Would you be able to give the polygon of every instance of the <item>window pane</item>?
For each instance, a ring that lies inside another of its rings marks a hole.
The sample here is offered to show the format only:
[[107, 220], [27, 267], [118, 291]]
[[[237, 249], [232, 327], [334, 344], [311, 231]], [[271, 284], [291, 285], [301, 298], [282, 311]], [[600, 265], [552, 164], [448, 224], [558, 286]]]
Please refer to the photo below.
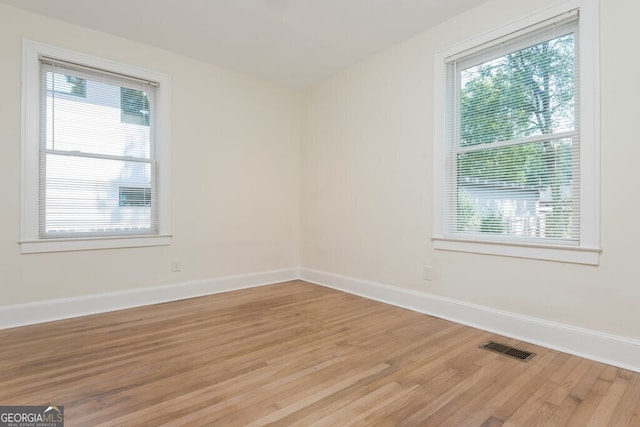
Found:
[[[150, 163], [81, 157], [65, 155], [47, 154], [42, 157], [46, 165], [46, 192], [43, 196], [44, 204], [44, 237], [53, 237], [65, 233], [94, 233], [133, 232], [137, 234], [154, 231], [152, 204], [121, 205], [121, 187], [140, 188], [151, 189], [152, 168]], [[153, 196], [150, 191], [145, 196], [150, 202]]]
[[151, 187], [119, 187], [119, 206], [151, 206]]
[[47, 73], [47, 90], [56, 92], [60, 94], [66, 94], [85, 97], [86, 95], [86, 80], [76, 76], [57, 73]]
[[455, 223], [449, 226], [449, 232], [486, 233], [497, 235], [502, 234], [530, 238], [577, 239], [579, 233], [577, 217], [578, 189], [573, 177], [578, 167], [574, 163], [577, 152], [577, 144], [571, 139], [563, 139], [466, 152], [457, 155], [457, 186]]
[[121, 90], [122, 122], [127, 123], [149, 126], [149, 102], [148, 93], [141, 91], [123, 87]]
[[459, 121], [460, 144], [464, 146], [510, 140], [529, 136], [555, 133], [575, 130], [575, 93], [574, 34], [570, 33], [505, 55], [462, 70], [459, 75], [460, 83], [460, 123]]
[[[40, 238], [86, 235], [148, 234], [157, 232], [155, 181], [153, 177], [152, 146], [149, 122], [150, 111], [149, 92], [130, 88], [137, 84], [111, 76], [71, 70], [53, 64], [42, 64], [42, 80], [41, 107], [41, 149], [40, 168], [42, 187], [40, 191]], [[123, 104], [123, 92], [145, 103], [136, 107], [145, 108], [146, 122], [122, 122], [122, 111], [132, 108], [133, 101]], [[81, 90], [84, 96], [77, 96]]]
[[[54, 73], [48, 70], [46, 77], [48, 90], [43, 111], [45, 127], [45, 144], [47, 149], [61, 151], [75, 151], [100, 155], [136, 157], [149, 159], [151, 154], [151, 133], [148, 125], [150, 116], [148, 94], [144, 92], [125, 88], [116, 84], [111, 84], [101, 80], [82, 79], [85, 97], [71, 96], [53, 90], [58, 81], [69, 81], [78, 83], [78, 78], [70, 74]], [[123, 122], [120, 118], [125, 107], [121, 101], [121, 93], [123, 89], [131, 90], [146, 100], [144, 116], [145, 120], [141, 122]], [[69, 90], [74, 90], [70, 83], [65, 87]]]

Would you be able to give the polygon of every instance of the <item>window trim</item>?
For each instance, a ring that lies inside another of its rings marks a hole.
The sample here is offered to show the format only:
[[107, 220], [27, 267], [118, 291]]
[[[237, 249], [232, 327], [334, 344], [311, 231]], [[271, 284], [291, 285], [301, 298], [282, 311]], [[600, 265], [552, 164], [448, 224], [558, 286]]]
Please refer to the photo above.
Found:
[[[171, 87], [170, 76], [161, 73], [25, 39], [23, 43], [22, 56], [22, 107], [21, 170], [20, 239], [21, 253], [33, 253], [101, 249], [167, 245], [171, 242], [171, 201], [170, 156], [171, 115], [170, 109]], [[40, 62], [38, 58], [42, 55], [124, 75], [135, 76], [147, 80], [158, 82], [159, 86], [156, 96], [158, 108], [155, 132], [155, 150], [157, 170], [159, 230], [157, 234], [96, 237], [73, 237], [49, 239], [39, 238], [39, 154]]]
[[[432, 238], [434, 249], [504, 256], [598, 265], [600, 251], [600, 133], [599, 114], [600, 110], [599, 77], [599, 0], [570, 0], [475, 37], [436, 53], [434, 67], [434, 132], [433, 137], [434, 221]], [[469, 240], [448, 236], [444, 234], [446, 177], [445, 167], [447, 136], [446, 118], [447, 104], [447, 61], [449, 57], [469, 54], [487, 46], [496, 40], [511, 35], [516, 37], [548, 20], [570, 12], [579, 9], [577, 50], [580, 98], [579, 102], [580, 150], [580, 208], [581, 224], [579, 245], [575, 246], [483, 240]]]

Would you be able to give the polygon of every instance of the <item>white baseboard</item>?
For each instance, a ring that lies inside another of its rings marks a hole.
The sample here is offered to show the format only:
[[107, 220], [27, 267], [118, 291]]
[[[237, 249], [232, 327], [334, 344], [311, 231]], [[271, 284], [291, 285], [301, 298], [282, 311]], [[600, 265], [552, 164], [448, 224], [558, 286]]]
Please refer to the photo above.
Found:
[[284, 269], [187, 282], [160, 286], [139, 288], [123, 291], [88, 295], [79, 297], [48, 300], [8, 306], [0, 306], [0, 329], [15, 327], [101, 313], [130, 308], [179, 300], [247, 288], [294, 280], [299, 277], [299, 270], [295, 268]]
[[434, 316], [516, 339], [630, 370], [640, 372], [640, 341], [490, 308], [440, 296], [404, 289], [398, 287], [306, 268], [289, 268], [277, 270], [151, 287], [138, 288], [124, 291], [50, 300], [0, 307], [0, 329], [40, 323], [202, 296], [283, 282], [298, 279], [350, 293], [374, 300]]
[[306, 268], [300, 268], [300, 278], [308, 282], [321, 285], [437, 317], [534, 344], [637, 372], [640, 372], [640, 341], [531, 317], [494, 309], [457, 300], [383, 284]]

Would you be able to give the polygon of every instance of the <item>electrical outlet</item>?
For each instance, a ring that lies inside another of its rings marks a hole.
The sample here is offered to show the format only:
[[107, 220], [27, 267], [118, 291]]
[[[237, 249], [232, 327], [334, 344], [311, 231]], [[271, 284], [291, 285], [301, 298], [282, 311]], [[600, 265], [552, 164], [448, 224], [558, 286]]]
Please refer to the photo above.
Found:
[[180, 272], [182, 271], [183, 265], [182, 261], [178, 260], [172, 260], [171, 265], [171, 271], [174, 272]]
[[432, 281], [433, 279], [433, 270], [432, 266], [424, 266], [423, 275], [423, 279], [427, 281]]

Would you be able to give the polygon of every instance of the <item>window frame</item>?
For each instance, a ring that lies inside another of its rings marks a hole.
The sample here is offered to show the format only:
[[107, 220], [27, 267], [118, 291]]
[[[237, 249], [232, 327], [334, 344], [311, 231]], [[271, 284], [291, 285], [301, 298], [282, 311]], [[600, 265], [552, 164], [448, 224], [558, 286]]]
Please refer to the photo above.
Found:
[[[434, 249], [493, 255], [598, 265], [600, 251], [600, 175], [599, 158], [600, 154], [599, 127], [599, 27], [598, 0], [572, 0], [546, 9], [489, 32], [477, 36], [436, 53], [434, 67], [434, 133], [433, 137], [434, 205], [433, 243]], [[452, 140], [447, 124], [447, 113], [455, 110], [447, 95], [453, 88], [447, 74], [447, 64], [451, 57], [470, 57], [488, 49], [500, 42], [511, 42], [520, 37], [527, 37], [550, 20], [576, 10], [579, 14], [576, 50], [578, 79], [576, 83], [580, 96], [577, 110], [579, 114], [580, 154], [579, 190], [580, 228], [579, 243], [575, 246], [546, 243], [498, 240], [490, 238], [482, 239], [478, 235], [471, 239], [461, 234], [446, 234], [444, 226], [445, 219], [447, 178], [445, 165], [447, 153]]]
[[[31, 253], [135, 247], [169, 245], [171, 238], [171, 211], [170, 150], [171, 116], [170, 108], [171, 86], [170, 77], [162, 73], [93, 56], [25, 39], [23, 43], [22, 74], [21, 205], [20, 217], [21, 221], [19, 242], [22, 254]], [[40, 55], [50, 57], [111, 73], [157, 82], [159, 86], [156, 93], [157, 110], [154, 131], [154, 150], [157, 167], [158, 209], [158, 233], [138, 235], [89, 236], [54, 238], [40, 238], [39, 198], [40, 176], [39, 166], [40, 136]]]

